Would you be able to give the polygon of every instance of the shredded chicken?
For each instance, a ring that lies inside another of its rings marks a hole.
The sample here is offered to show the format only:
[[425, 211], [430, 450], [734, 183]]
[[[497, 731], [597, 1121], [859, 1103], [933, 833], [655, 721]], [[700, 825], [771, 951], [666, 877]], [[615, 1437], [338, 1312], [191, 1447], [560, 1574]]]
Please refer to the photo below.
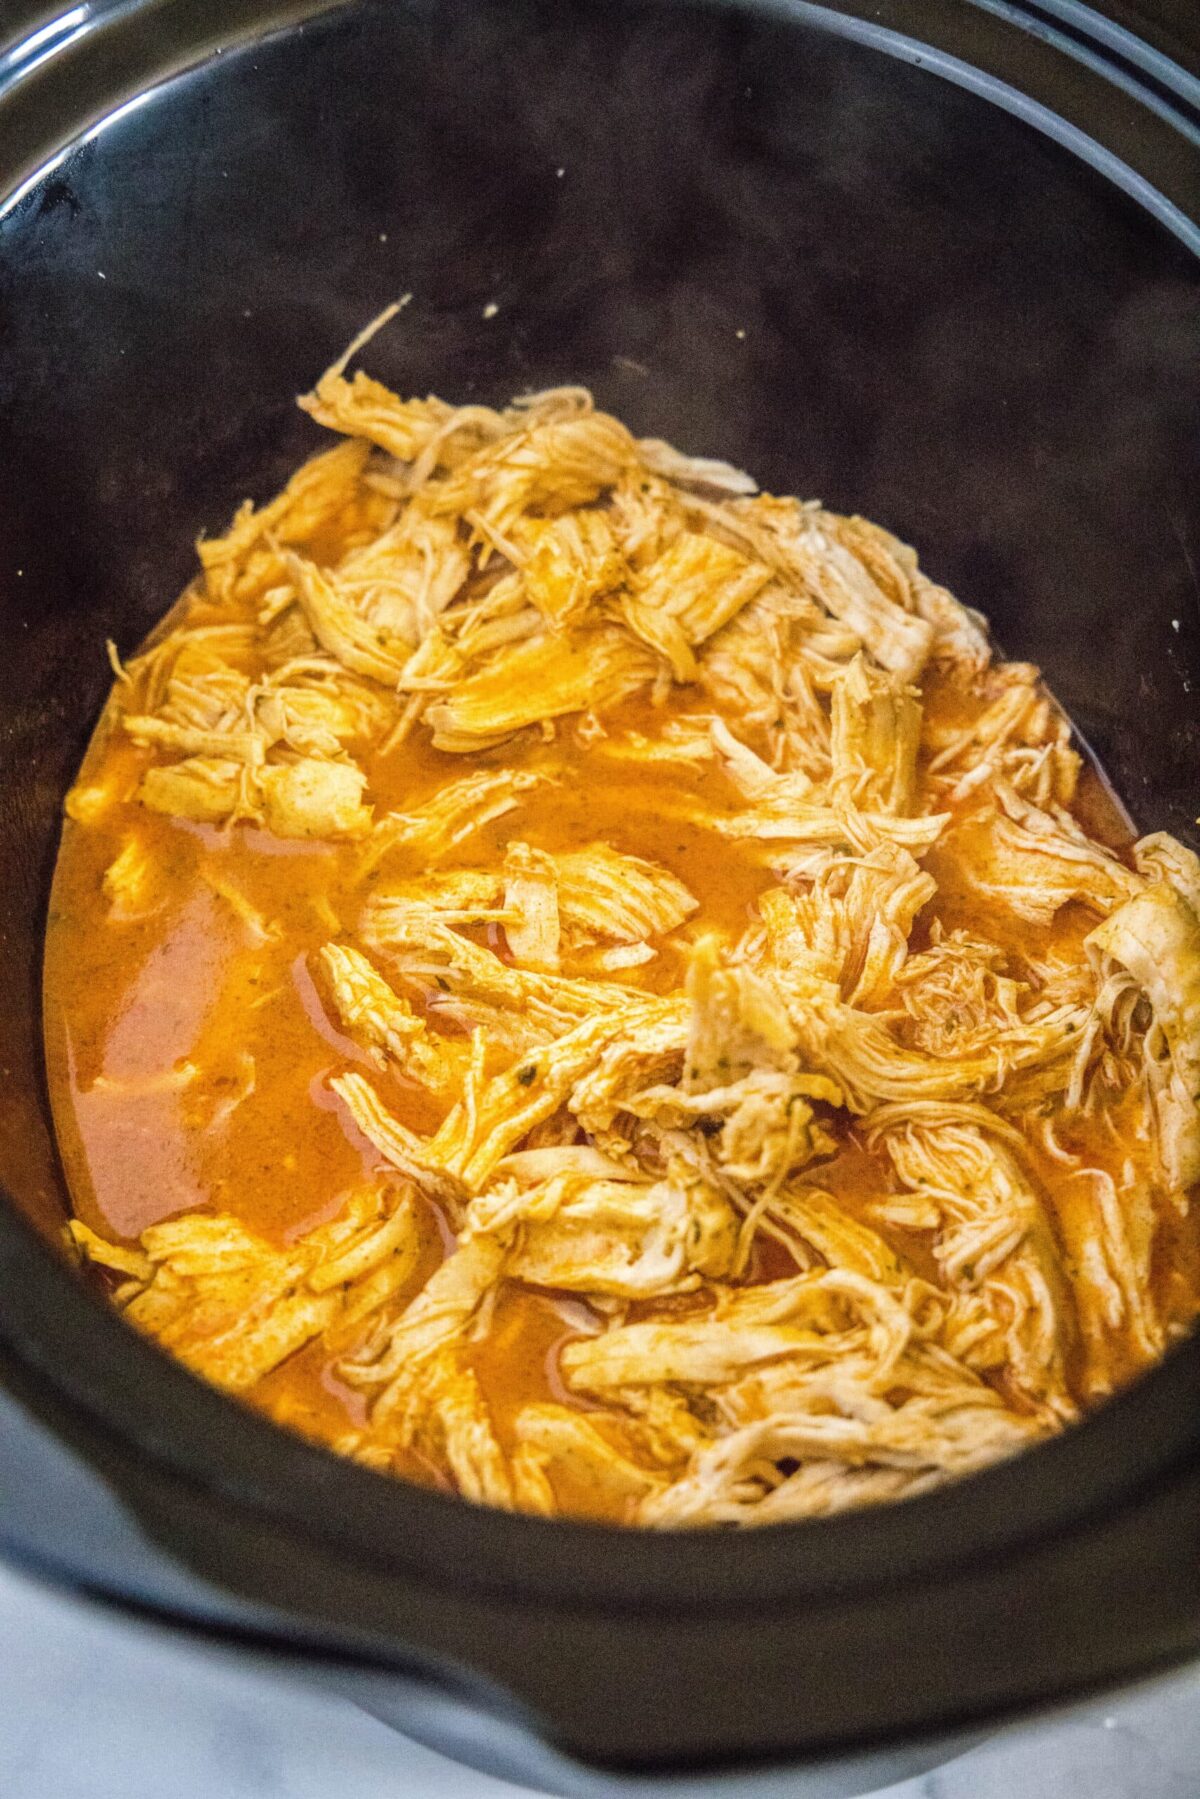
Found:
[[1100, 1003], [1112, 1007], [1112, 988], [1130, 982], [1144, 997], [1152, 1016], [1141, 1036], [1141, 1053], [1160, 1138], [1163, 1168], [1173, 1187], [1184, 1188], [1200, 1180], [1200, 921], [1189, 897], [1177, 886], [1162, 880], [1130, 899], [1090, 934], [1086, 942], [1106, 982]]
[[[175, 1003], [153, 955], [196, 920], [195, 891], [236, 948], [211, 1020], [186, 1058], [94, 1075], [89, 1106], [175, 1106], [230, 1149], [205, 1210], [171, 1202], [166, 1158], [161, 1220], [116, 1242], [75, 1221], [74, 1246], [108, 1275], [125, 1316], [205, 1376], [379, 1468], [443, 1483], [474, 1502], [668, 1527], [791, 1520], [922, 1492], [1040, 1440], [1159, 1356], [1198, 1307], [1162, 1270], [1200, 1175], [1200, 860], [1163, 833], [1119, 851], [1095, 840], [1074, 809], [1082, 756], [1034, 667], [993, 660], [982, 620], [923, 573], [912, 550], [874, 523], [768, 493], [730, 464], [634, 436], [574, 387], [494, 407], [399, 397], [349, 364], [368, 331], [300, 404], [341, 440], [199, 549], [200, 578], [151, 645], [125, 665], [68, 811], [67, 859], [94, 843], [95, 929], [144, 958], [157, 1006]], [[252, 1127], [287, 1170], [307, 1120], [317, 1115], [364, 1178], [330, 1196], [296, 1191], [294, 1219], [259, 1224], [239, 1155]], [[277, 1395], [302, 1365], [322, 1396], [287, 1413]], [[226, 1031], [222, 1088], [209, 1041]]]
[[128, 1317], [210, 1380], [234, 1391], [245, 1391], [310, 1340], [335, 1328], [344, 1341], [347, 1326], [367, 1319], [405, 1287], [415, 1269], [420, 1243], [414, 1204], [403, 1192], [374, 1187], [352, 1194], [335, 1221], [282, 1248], [271, 1245], [229, 1216], [189, 1214], [149, 1228], [142, 1234], [140, 1257], [109, 1244], [76, 1221], [70, 1226], [76, 1244], [89, 1259], [127, 1277], [114, 1295]]

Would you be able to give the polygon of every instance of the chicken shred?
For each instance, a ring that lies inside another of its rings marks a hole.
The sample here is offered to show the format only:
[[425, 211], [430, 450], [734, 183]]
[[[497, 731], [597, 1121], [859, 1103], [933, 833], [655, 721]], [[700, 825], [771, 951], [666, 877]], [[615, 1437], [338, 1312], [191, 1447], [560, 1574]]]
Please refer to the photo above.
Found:
[[[69, 1227], [129, 1320], [206, 1378], [271, 1410], [290, 1369], [318, 1366], [340, 1423], [304, 1426], [370, 1466], [440, 1483], [476, 1503], [665, 1527], [778, 1522], [921, 1493], [1041, 1440], [1158, 1357], [1200, 1306], [1161, 1276], [1200, 1174], [1200, 860], [1165, 833], [1118, 850], [1089, 833], [1078, 799], [1085, 764], [1035, 668], [994, 658], [982, 620], [924, 573], [908, 545], [873, 523], [765, 492], [733, 465], [633, 435], [580, 388], [553, 389], [500, 408], [404, 398], [349, 365], [368, 331], [300, 403], [338, 442], [199, 549], [199, 579], [119, 680], [68, 810], [67, 861], [93, 843], [100, 909], [88, 928], [137, 945], [178, 927], [190, 891], [227, 896], [242, 958], [218, 1002], [251, 1076], [203, 1113], [213, 1134], [262, 1116], [281, 1160], [304, 1107], [316, 1108], [364, 1177], [272, 1232], [234, 1183], [133, 1233]], [[173, 1104], [195, 1119], [211, 1071], [201, 1039], [187, 1060], [94, 1079], [89, 1106]], [[270, 1023], [279, 993], [301, 996], [312, 1055], [288, 1113], [271, 1120]], [[255, 871], [295, 869], [308, 923], [265, 904]]]

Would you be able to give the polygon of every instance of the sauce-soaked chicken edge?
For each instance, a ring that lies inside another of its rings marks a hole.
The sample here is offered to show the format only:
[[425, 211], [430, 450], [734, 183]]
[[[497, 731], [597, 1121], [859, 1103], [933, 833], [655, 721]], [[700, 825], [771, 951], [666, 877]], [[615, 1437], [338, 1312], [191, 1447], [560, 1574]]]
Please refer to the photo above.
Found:
[[118, 680], [68, 805], [47, 947], [47, 1056], [82, 1253], [108, 1272], [125, 1315], [208, 1378], [367, 1464], [492, 1504], [654, 1525], [770, 1522], [921, 1492], [1056, 1431], [1156, 1358], [1198, 1309], [1200, 1259], [1187, 1195], [1200, 1175], [1200, 862], [1170, 837], [1128, 841], [1033, 667], [993, 660], [982, 621], [923, 574], [912, 551], [875, 524], [760, 492], [742, 472], [633, 436], [580, 389], [555, 389], [502, 410], [399, 398], [342, 359], [300, 404], [341, 440], [199, 551], [201, 575]]

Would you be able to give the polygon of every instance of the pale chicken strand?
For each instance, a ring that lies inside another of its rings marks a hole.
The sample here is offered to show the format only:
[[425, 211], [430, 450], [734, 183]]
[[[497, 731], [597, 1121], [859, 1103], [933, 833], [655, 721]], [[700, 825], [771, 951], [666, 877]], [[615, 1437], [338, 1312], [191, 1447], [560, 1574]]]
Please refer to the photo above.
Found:
[[[197, 868], [268, 956], [282, 926], [219, 863], [241, 826], [319, 846], [345, 875], [342, 891], [310, 902], [325, 931], [305, 950], [327, 1015], [365, 1063], [327, 1076], [345, 1134], [381, 1171], [331, 1222], [280, 1249], [226, 1215], [184, 1214], [124, 1248], [75, 1226], [79, 1247], [119, 1275], [129, 1316], [204, 1373], [242, 1392], [318, 1338], [368, 1405], [343, 1449], [401, 1473], [421, 1459], [468, 1499], [547, 1514], [582, 1503], [641, 1524], [763, 1523], [918, 1493], [1035, 1441], [1160, 1353], [1176, 1325], [1153, 1278], [1163, 1216], [1181, 1219], [1200, 1170], [1199, 861], [1160, 833], [1121, 857], [1088, 836], [1072, 812], [1080, 763], [1066, 722], [1028, 664], [992, 664], [982, 621], [923, 574], [911, 549], [871, 522], [759, 492], [740, 470], [633, 435], [574, 387], [495, 407], [401, 398], [348, 365], [392, 307], [319, 380], [304, 409], [346, 440], [299, 470], [282, 494], [200, 547], [202, 577], [159, 642], [116, 672], [121, 768], [81, 782], [67, 804], [80, 829], [114, 830], [101, 888], [115, 930], [145, 931], [170, 910], [154, 847], [174, 819], [205, 843]], [[542, 1398], [502, 1421], [478, 1371], [500, 1316], [532, 1292], [576, 1310], [560, 1373], [588, 1413]], [[607, 819], [656, 819], [664, 855], [601, 825], [558, 838], [550, 820], [583, 771], [600, 781]], [[713, 931], [704, 905], [724, 860], [761, 875], [752, 909]], [[427, 1236], [413, 1188], [438, 1212], [454, 1246], [413, 1292]], [[142, 1088], [193, 1096], [205, 1071], [192, 1061]], [[687, 883], [665, 865], [675, 827], [693, 850]], [[254, 1062], [221, 1117], [256, 1104]], [[762, 1280], [766, 1255], [790, 1257], [795, 1275]], [[860, 1167], [847, 1202], [836, 1172], [846, 1158]], [[1083, 945], [1079, 906], [1102, 918]], [[971, 928], [942, 923], [948, 896]]]

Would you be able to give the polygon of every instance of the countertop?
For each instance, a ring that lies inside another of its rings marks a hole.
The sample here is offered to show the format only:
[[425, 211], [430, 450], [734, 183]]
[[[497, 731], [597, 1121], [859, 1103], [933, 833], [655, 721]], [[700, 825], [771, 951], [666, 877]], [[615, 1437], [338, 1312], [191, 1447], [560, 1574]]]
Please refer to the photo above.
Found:
[[[398, 1799], [512, 1799], [531, 1790], [466, 1769], [394, 1732], [344, 1699], [157, 1626], [46, 1589], [0, 1566], [0, 1793], [7, 1799]], [[874, 1799], [1169, 1799], [1200, 1799], [1200, 1668], [1194, 1667], [1050, 1719], [1001, 1731], [935, 1772], [875, 1791]], [[753, 1783], [687, 1782], [688, 1794], [753, 1792]]]

